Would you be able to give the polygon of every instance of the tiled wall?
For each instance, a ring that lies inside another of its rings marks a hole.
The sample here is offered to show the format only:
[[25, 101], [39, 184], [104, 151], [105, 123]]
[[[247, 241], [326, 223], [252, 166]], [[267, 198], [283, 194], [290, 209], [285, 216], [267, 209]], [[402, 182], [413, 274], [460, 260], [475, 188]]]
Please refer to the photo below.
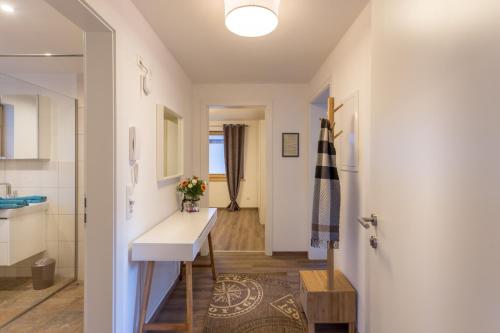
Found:
[[[44, 195], [48, 197], [49, 204], [46, 233], [47, 249], [44, 255], [56, 259], [56, 273], [65, 277], [73, 277], [75, 272], [76, 238], [76, 171], [76, 119], [75, 100], [71, 98], [18, 81], [13, 87], [0, 85], [4, 94], [7, 89], [14, 89], [6, 93], [28, 94], [35, 93], [50, 97], [51, 103], [51, 160], [22, 160], [0, 161], [0, 181], [12, 184], [12, 190], [17, 191], [19, 195]], [[0, 267], [0, 276], [30, 276], [30, 264], [39, 257], [29, 259], [10, 267]], [[4, 194], [3, 187], [0, 192]]]

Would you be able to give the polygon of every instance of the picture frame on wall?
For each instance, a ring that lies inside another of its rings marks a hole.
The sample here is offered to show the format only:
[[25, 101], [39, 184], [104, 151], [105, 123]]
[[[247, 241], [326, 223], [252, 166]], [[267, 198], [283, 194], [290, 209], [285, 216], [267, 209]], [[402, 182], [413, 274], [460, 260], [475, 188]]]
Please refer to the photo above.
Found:
[[282, 133], [282, 157], [299, 157], [299, 146], [300, 148], [299, 139], [299, 133]]

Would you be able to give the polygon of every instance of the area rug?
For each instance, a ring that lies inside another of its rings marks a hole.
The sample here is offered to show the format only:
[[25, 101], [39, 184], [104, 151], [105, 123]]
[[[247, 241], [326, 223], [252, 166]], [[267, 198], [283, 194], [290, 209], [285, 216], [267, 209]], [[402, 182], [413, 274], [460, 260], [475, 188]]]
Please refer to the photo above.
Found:
[[268, 333], [272, 332], [287, 333], [305, 333], [307, 327], [304, 315], [298, 302], [293, 295], [293, 291], [288, 282], [286, 273], [281, 274], [220, 274], [215, 285], [204, 326], [203, 333]]

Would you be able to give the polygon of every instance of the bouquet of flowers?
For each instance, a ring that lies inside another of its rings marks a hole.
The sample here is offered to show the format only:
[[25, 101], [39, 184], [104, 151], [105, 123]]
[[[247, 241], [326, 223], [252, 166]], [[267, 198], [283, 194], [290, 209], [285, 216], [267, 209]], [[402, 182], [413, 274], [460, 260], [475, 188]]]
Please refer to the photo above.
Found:
[[197, 202], [199, 201], [201, 196], [203, 196], [207, 188], [207, 184], [206, 181], [200, 179], [196, 176], [192, 176], [194, 177], [181, 180], [178, 184], [176, 190], [183, 194], [182, 208], [181, 211], [183, 211], [185, 207], [184, 206], [187, 201], [189, 205], [188, 205], [187, 209], [188, 212], [192, 212], [199, 211], [199, 207]]

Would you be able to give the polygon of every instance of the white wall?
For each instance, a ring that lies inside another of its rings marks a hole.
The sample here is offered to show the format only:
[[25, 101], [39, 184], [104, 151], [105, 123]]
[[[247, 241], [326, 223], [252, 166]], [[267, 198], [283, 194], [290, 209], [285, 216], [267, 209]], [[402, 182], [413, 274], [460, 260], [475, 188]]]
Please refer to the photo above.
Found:
[[[221, 131], [223, 124], [244, 124], [248, 126], [245, 132], [245, 139], [244, 162], [245, 163], [244, 178], [241, 182], [237, 201], [240, 207], [245, 208], [254, 208], [259, 207], [260, 177], [260, 153], [259, 140], [260, 124], [258, 120], [249, 121], [249, 120], [241, 121], [210, 121], [209, 126], [211, 131]], [[209, 206], [212, 207], [224, 208], [228, 206], [230, 200], [226, 181], [211, 181], [209, 185]]]
[[[307, 155], [302, 144], [300, 158], [281, 158], [281, 132], [299, 132], [301, 141], [307, 131], [306, 124], [306, 111], [307, 106], [306, 85], [294, 84], [208, 84], [195, 86], [195, 114], [193, 126], [197, 129], [203, 129], [201, 122], [206, 121], [208, 126], [206, 105], [255, 105], [272, 104], [272, 138], [268, 138], [268, 143], [272, 149], [273, 178], [268, 180], [273, 182], [273, 191], [272, 195], [273, 205], [273, 232], [272, 247], [273, 251], [306, 251], [309, 243], [306, 236], [309, 229], [309, 224], [305, 223], [307, 207], [304, 201], [304, 193], [307, 189], [306, 170]], [[195, 173], [205, 176], [207, 171], [201, 169], [203, 165], [208, 165], [206, 161], [202, 161], [201, 139], [199, 130], [196, 130], [194, 140], [197, 145], [193, 147], [194, 155], [193, 165]], [[266, 123], [269, 121], [266, 113]]]
[[266, 159], [266, 125], [265, 120], [259, 120], [259, 168], [260, 172], [259, 183], [259, 206], [258, 210], [259, 214], [259, 221], [262, 225], [266, 223], [267, 207], [267, 197], [266, 184], [267, 180]]
[[[308, 93], [311, 102], [329, 83], [331, 87], [331, 96], [335, 97], [336, 106], [356, 92], [359, 92], [359, 137], [360, 141], [359, 152], [359, 173], [352, 173], [340, 171], [341, 193], [340, 249], [336, 251], [336, 262], [337, 268], [343, 271], [354, 286], [358, 292], [358, 328], [360, 333], [366, 332], [366, 290], [368, 243], [369, 234], [357, 224], [356, 218], [366, 211], [366, 205], [370, 167], [369, 163], [370, 153], [369, 149], [371, 112], [371, 37], [370, 6], [368, 5], [360, 14], [328, 57], [309, 84]], [[307, 203], [307, 224], [310, 224], [312, 204], [312, 180], [314, 176], [314, 171], [311, 167], [307, 176], [310, 182], [308, 190], [304, 199]], [[318, 115], [326, 110], [315, 106], [310, 112], [309, 122], [318, 121]], [[315, 161], [316, 151], [316, 142], [311, 142], [311, 159]], [[317, 142], [317, 132], [309, 138]], [[310, 236], [310, 226], [306, 232]], [[337, 127], [336, 132], [341, 129]]]
[[372, 5], [373, 43], [373, 92], [371, 176], [373, 187], [369, 206], [380, 215], [379, 244], [370, 273], [369, 333], [470, 332], [498, 332], [500, 325], [500, 268], [498, 256], [500, 252], [500, 229], [498, 204], [500, 200], [500, 157], [498, 153], [500, 114], [500, 2], [496, 0], [471, 1], [461, 0], [375, 0]]
[[[185, 131], [185, 151], [190, 151], [191, 144], [191, 120], [192, 86], [188, 78], [158, 37], [130, 1], [116, 0], [89, 0], [88, 2], [116, 32], [116, 206], [116, 258], [115, 277], [116, 286], [115, 295], [115, 332], [133, 332], [137, 321], [142, 269], [140, 264], [129, 261], [130, 242], [177, 210], [179, 206], [175, 190], [176, 180], [159, 184], [156, 180], [156, 103], [162, 104], [183, 116]], [[128, 158], [128, 126], [136, 126], [140, 136], [139, 182], [135, 189], [135, 211], [133, 217], [127, 220], [125, 213], [125, 187], [130, 181], [130, 168]], [[150, 315], [159, 303], [178, 274], [178, 263], [161, 263], [156, 266], [151, 297]], [[146, 65], [150, 66], [153, 72], [153, 93], [147, 97], [142, 96], [140, 92], [139, 77], [140, 71], [136, 64], [138, 54], [142, 57]], [[185, 174], [192, 175], [191, 154], [184, 154]]]
[[[51, 113], [51, 147], [49, 160], [8, 160], [0, 161], [0, 182], [7, 182], [12, 184], [12, 190], [17, 191], [19, 195], [46, 195], [49, 203], [46, 233], [47, 247], [46, 255], [56, 260], [56, 273], [65, 277], [74, 277], [75, 265], [75, 197], [76, 193], [75, 164], [76, 115], [75, 106], [75, 96], [69, 97], [45, 88], [57, 87], [57, 77], [43, 76], [49, 79], [45, 81], [41, 78], [37, 81], [42, 87], [7, 76], [0, 76], [0, 89], [4, 95], [22, 94], [29, 95], [40, 95], [48, 99]], [[0, 271], [1, 275], [20, 276], [31, 276], [30, 263], [39, 257], [30, 259], [12, 267], [3, 267]], [[68, 82], [68, 77], [72, 77], [76, 85], [76, 75], [65, 76], [63, 82]]]

